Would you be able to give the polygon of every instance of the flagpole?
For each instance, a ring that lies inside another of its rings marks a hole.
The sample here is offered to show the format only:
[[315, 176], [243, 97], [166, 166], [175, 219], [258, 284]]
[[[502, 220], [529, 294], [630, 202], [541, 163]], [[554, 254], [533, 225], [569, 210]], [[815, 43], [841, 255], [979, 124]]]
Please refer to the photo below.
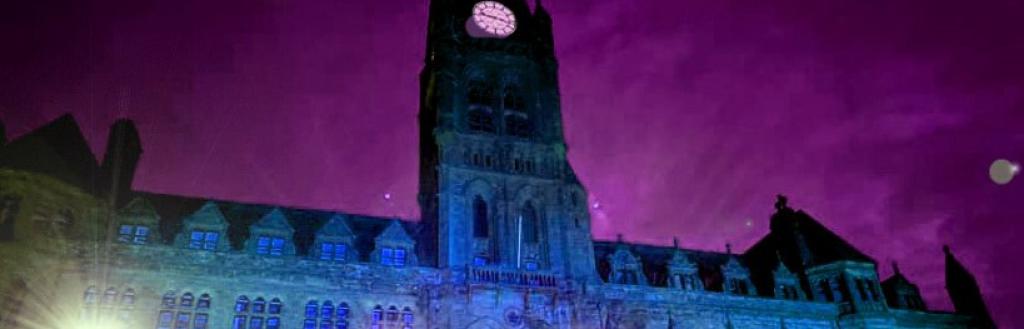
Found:
[[522, 215], [519, 215], [517, 221], [518, 232], [517, 237], [517, 269], [521, 268], [522, 241], [523, 235], [522, 228], [523, 220]]

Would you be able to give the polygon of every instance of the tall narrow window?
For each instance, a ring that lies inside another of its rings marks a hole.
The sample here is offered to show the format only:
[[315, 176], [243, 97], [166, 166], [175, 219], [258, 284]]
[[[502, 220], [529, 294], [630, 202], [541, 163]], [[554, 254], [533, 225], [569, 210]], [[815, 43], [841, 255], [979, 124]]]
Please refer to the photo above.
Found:
[[171, 291], [167, 291], [163, 296], [161, 305], [165, 308], [172, 308], [176, 305], [176, 301], [177, 299], [175, 293]]
[[133, 237], [132, 243], [135, 244], [141, 245], [146, 243], [148, 239], [149, 233], [149, 228], [145, 226], [135, 226], [135, 233]]
[[160, 303], [160, 312], [157, 316], [157, 329], [171, 329], [174, 324], [174, 307], [177, 303], [177, 295], [175, 295], [173, 291], [167, 291], [163, 296]]
[[208, 327], [208, 314], [198, 313], [195, 316], [193, 329], [207, 329]]
[[262, 297], [258, 297], [253, 301], [252, 306], [252, 313], [264, 313], [265, 311], [265, 307], [266, 303], [264, 299]]
[[524, 103], [523, 98], [519, 95], [518, 91], [515, 87], [509, 86], [504, 89], [503, 106], [504, 110], [520, 110], [524, 108]]
[[205, 235], [205, 243], [203, 247], [203, 249], [208, 250], [215, 250], [218, 242], [219, 237], [219, 233], [215, 232], [206, 232]]
[[271, 241], [271, 237], [261, 236], [257, 238], [257, 242], [256, 253], [259, 254], [266, 254], [269, 252]]
[[526, 243], [537, 243], [539, 240], [539, 229], [537, 213], [531, 202], [527, 202], [522, 211], [522, 230], [523, 241]]
[[326, 319], [328, 320], [332, 318], [334, 314], [334, 308], [332, 302], [329, 300], [325, 301], [324, 301], [322, 305], [320, 310], [320, 314], [322, 319]]
[[347, 303], [340, 303], [337, 308], [337, 314], [336, 329], [348, 329], [348, 323], [349, 307]]
[[200, 297], [196, 305], [196, 309], [201, 310], [209, 309], [211, 304], [211, 298], [209, 294], [204, 293]]
[[834, 302], [834, 297], [831, 285], [828, 280], [823, 280], [818, 282], [820, 292], [827, 302]]
[[482, 132], [495, 132], [491, 109], [494, 104], [493, 95], [489, 87], [481, 81], [470, 81], [467, 93], [467, 100], [468, 106], [467, 123], [470, 130]]
[[189, 329], [190, 319], [191, 321], [191, 313], [187, 312], [178, 312], [174, 328], [177, 329]]
[[403, 248], [398, 248], [394, 249], [394, 266], [401, 267], [405, 266], [406, 264], [406, 250]]
[[180, 299], [179, 305], [183, 308], [190, 308], [193, 306], [194, 302], [194, 295], [189, 292], [185, 292]]
[[467, 115], [467, 123], [470, 130], [475, 131], [492, 133], [495, 131], [494, 127], [493, 118], [490, 110], [482, 108], [475, 108], [470, 110]]
[[109, 287], [104, 293], [104, 295], [101, 301], [102, 304], [113, 304], [115, 303], [117, 299], [118, 293], [117, 289], [112, 287]]
[[410, 308], [408, 307], [407, 307], [403, 309], [402, 315], [402, 319], [403, 329], [411, 329], [413, 328], [414, 316]]
[[398, 322], [398, 308], [393, 305], [391, 305], [387, 310], [387, 318], [385, 318], [389, 324], [392, 324]]
[[481, 238], [485, 238], [489, 237], [489, 227], [488, 206], [481, 196], [477, 195], [474, 199], [473, 204], [473, 227], [474, 237]]
[[235, 315], [232, 321], [232, 329], [245, 329], [246, 327], [246, 316], [244, 315]]
[[121, 304], [124, 305], [133, 305], [135, 302], [135, 293], [134, 289], [130, 288], [129, 288], [125, 290], [125, 291], [121, 296]]
[[266, 320], [266, 329], [280, 329], [280, 316], [279, 316], [282, 312], [283, 305], [282, 301], [278, 298], [273, 298], [268, 305], [267, 312], [270, 316]]
[[119, 230], [118, 241], [124, 243], [130, 243], [133, 237], [134, 230], [134, 226], [130, 225], [120, 225]]
[[381, 323], [383, 319], [383, 310], [381, 306], [377, 304], [372, 311], [371, 316], [371, 329], [381, 329]]
[[384, 247], [383, 249], [382, 247], [380, 258], [381, 256], [381, 264], [384, 265], [392, 265], [394, 261], [393, 249], [388, 247]]
[[876, 301], [880, 300], [879, 299], [880, 294], [878, 291], [874, 280], [865, 280], [865, 284], [867, 285], [868, 289], [869, 293], [870, 291], [871, 300]]
[[157, 324], [156, 329], [171, 329], [172, 324], [174, 317], [174, 312], [170, 310], [161, 310], [158, 315]]
[[237, 298], [234, 310], [235, 310], [236, 313], [243, 313], [248, 311], [249, 301], [250, 300], [244, 295]]
[[282, 238], [277, 237], [272, 239], [271, 242], [270, 255], [275, 256], [281, 256], [283, 253], [284, 246], [285, 242], [286, 241]]
[[519, 137], [529, 137], [531, 132], [530, 121], [526, 114], [519, 112], [512, 112], [505, 115], [505, 120], [506, 134]]
[[201, 231], [194, 231], [190, 233], [189, 249], [202, 249], [204, 241], [205, 234]]
[[318, 302], [315, 300], [311, 300], [306, 303], [304, 315], [305, 317], [303, 324], [303, 329], [316, 329], [317, 321], [319, 314], [318, 310], [319, 306]]
[[281, 300], [278, 298], [273, 298], [269, 304], [268, 308], [267, 313], [272, 314], [281, 314], [282, 310], [282, 305], [283, 307]]
[[94, 286], [89, 286], [85, 291], [83, 295], [83, 300], [85, 304], [95, 304], [97, 301], [97, 288]]

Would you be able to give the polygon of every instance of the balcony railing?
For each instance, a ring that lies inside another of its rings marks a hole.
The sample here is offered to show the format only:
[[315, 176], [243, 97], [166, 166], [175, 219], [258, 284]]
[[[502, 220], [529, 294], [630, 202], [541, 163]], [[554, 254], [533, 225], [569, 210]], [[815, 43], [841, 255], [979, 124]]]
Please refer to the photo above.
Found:
[[558, 278], [554, 275], [532, 272], [526, 272], [520, 271], [470, 267], [468, 272], [469, 274], [468, 278], [470, 282], [479, 283], [504, 284], [510, 285], [540, 287], [556, 287], [558, 284]]

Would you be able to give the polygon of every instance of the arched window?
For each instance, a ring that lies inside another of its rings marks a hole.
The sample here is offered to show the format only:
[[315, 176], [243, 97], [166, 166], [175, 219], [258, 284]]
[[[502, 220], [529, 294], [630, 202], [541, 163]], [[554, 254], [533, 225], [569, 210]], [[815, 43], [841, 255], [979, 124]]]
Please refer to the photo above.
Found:
[[163, 295], [162, 300], [162, 306], [166, 308], [172, 308], [176, 305], [176, 301], [177, 299], [175, 293], [172, 291], [168, 291]]
[[135, 293], [134, 289], [130, 288], [127, 288], [121, 297], [121, 304], [124, 305], [133, 305], [135, 301]]
[[97, 299], [97, 288], [94, 286], [89, 286], [85, 291], [83, 295], [83, 300], [85, 304], [92, 304], [96, 303]]
[[[326, 320], [330, 320], [334, 315], [334, 307], [331, 301], [328, 300], [323, 302], [320, 311], [320, 315], [322, 319]], [[326, 326], [329, 328], [330, 326]], [[320, 326], [323, 327], [325, 326]]]
[[525, 103], [517, 88], [511, 86], [507, 86], [504, 91], [503, 100], [503, 108], [506, 110], [520, 110], [524, 108]]
[[[307, 302], [305, 307], [303, 329], [317, 329], [317, 320], [319, 316], [319, 303], [315, 300], [311, 300]], [[325, 302], [326, 305], [330, 302]]]
[[539, 240], [539, 229], [537, 213], [531, 202], [528, 201], [523, 208], [521, 216], [522, 216], [522, 231], [523, 241], [526, 243], [537, 243]]
[[[280, 314], [282, 310], [282, 303], [280, 299], [278, 298], [273, 298], [269, 304], [268, 311], [269, 314]], [[269, 325], [269, 320], [268, 322], [268, 327]]]
[[336, 329], [348, 329], [348, 323], [349, 307], [347, 303], [340, 303], [337, 308], [337, 314]]
[[398, 320], [398, 310], [396, 306], [392, 305], [393, 306], [390, 306], [387, 312], [386, 319], [387, 323], [396, 323]]
[[381, 329], [381, 323], [383, 319], [383, 310], [381, 306], [377, 304], [372, 311], [371, 316], [371, 329]]
[[250, 302], [247, 296], [241, 295], [243, 296], [239, 296], [236, 300], [235, 308], [234, 309], [236, 313], [243, 313], [248, 311], [249, 304]]
[[190, 308], [193, 306], [194, 302], [194, 296], [191, 292], [186, 292], [181, 296], [179, 304], [182, 308]]
[[489, 132], [494, 132], [493, 114], [491, 108], [494, 102], [492, 93], [489, 87], [481, 81], [470, 81], [467, 93], [468, 109], [467, 122], [470, 130], [474, 131]]
[[878, 291], [874, 280], [865, 280], [865, 284], [867, 285], [871, 298], [871, 300], [876, 301], [878, 301], [880, 295]]
[[115, 303], [117, 299], [118, 293], [117, 289], [113, 287], [109, 287], [109, 288], [105, 290], [103, 297], [101, 301], [102, 304], [113, 304]]
[[481, 238], [485, 238], [489, 237], [489, 228], [488, 205], [481, 196], [477, 195], [474, 199], [473, 204], [473, 227], [474, 237]]
[[505, 115], [506, 134], [519, 137], [529, 137], [532, 129], [530, 125], [529, 119], [525, 113], [517, 112], [511, 112]]
[[819, 289], [822, 295], [826, 301], [830, 302], [834, 302], [834, 297], [831, 285], [828, 280], [823, 280], [818, 282]]
[[196, 309], [199, 310], [209, 309], [211, 304], [211, 298], [209, 294], [204, 293], [200, 296], [196, 305]]
[[414, 321], [414, 317], [413, 313], [409, 307], [405, 307], [402, 312], [402, 317], [403, 329], [411, 329]]
[[262, 297], [257, 297], [254, 301], [252, 305], [252, 312], [255, 313], [264, 313], [265, 311], [266, 302], [265, 301]]
[[483, 108], [474, 108], [469, 110], [467, 117], [468, 128], [473, 131], [486, 132], [491, 133], [495, 132], [493, 120], [493, 115], [489, 109]]

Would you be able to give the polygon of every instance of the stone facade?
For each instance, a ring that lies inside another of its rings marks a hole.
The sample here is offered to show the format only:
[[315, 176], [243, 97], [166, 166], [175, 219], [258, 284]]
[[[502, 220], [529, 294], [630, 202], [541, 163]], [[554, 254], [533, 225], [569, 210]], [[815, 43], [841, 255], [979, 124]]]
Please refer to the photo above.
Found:
[[[131, 174], [142, 151], [134, 125], [124, 119], [114, 125], [106, 156], [100, 166], [82, 142], [65, 142], [79, 130], [68, 116], [0, 148], [0, 180], [0, 229], [3, 301], [0, 314], [1, 328], [338, 329], [693, 328], [994, 328], [983, 306], [964, 307], [959, 313], [927, 311], [915, 286], [900, 275], [880, 285], [875, 262], [802, 211], [792, 209], [781, 195], [771, 218], [771, 232], [746, 252], [737, 254], [668, 247], [592, 239], [586, 192], [567, 161], [563, 134], [551, 19], [539, 1], [532, 12], [523, 0], [498, 0], [516, 16], [516, 30], [506, 37], [467, 33], [476, 0], [433, 0], [431, 6], [421, 93], [420, 221], [130, 191]], [[982, 303], [972, 276], [947, 252], [953, 297], [964, 305]], [[24, 159], [43, 159], [48, 165], [39, 167]]]

